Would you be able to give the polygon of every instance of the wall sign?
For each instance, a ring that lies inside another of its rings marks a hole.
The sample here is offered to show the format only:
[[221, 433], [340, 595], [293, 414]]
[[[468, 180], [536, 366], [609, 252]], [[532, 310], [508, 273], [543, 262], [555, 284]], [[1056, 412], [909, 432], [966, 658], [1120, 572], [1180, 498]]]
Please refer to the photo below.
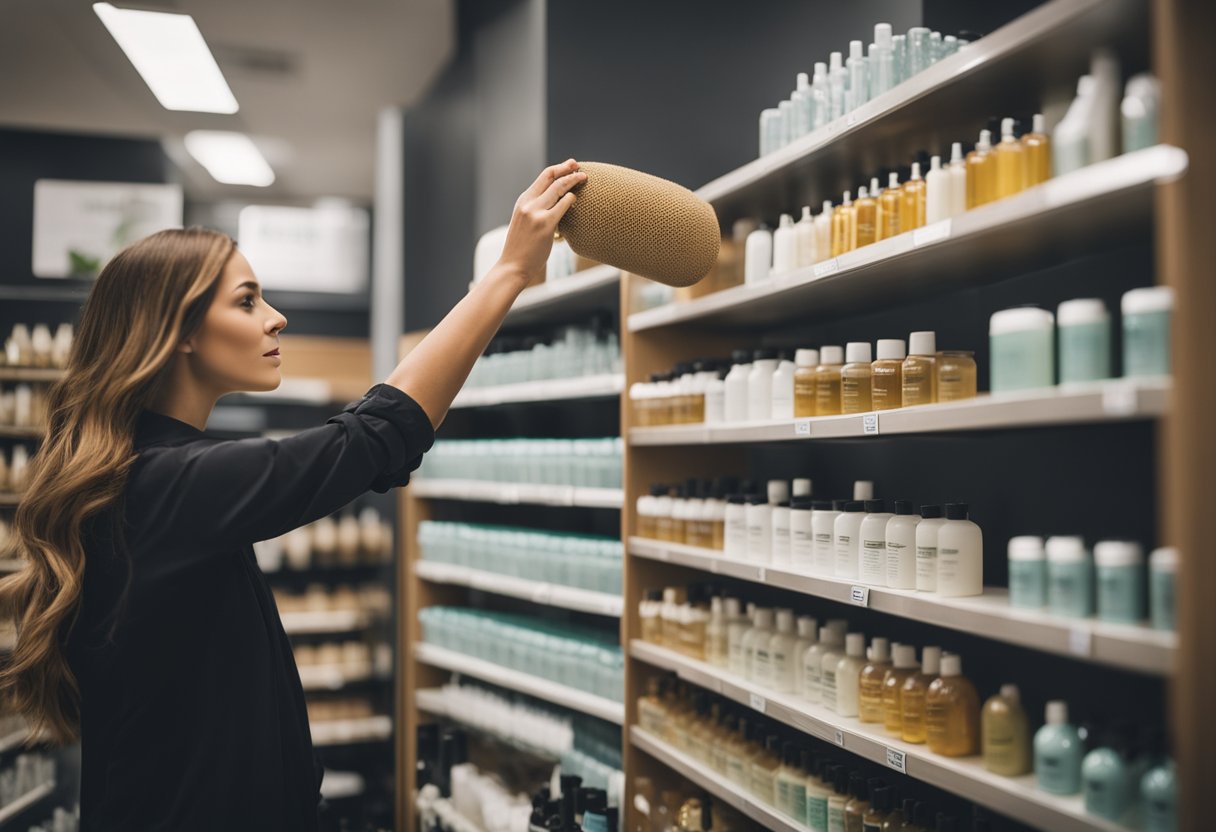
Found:
[[271, 289], [337, 293], [359, 293], [367, 290], [370, 270], [370, 218], [367, 210], [341, 202], [323, 203], [314, 207], [248, 206], [240, 211], [238, 223], [238, 246], [248, 260], [263, 287]]

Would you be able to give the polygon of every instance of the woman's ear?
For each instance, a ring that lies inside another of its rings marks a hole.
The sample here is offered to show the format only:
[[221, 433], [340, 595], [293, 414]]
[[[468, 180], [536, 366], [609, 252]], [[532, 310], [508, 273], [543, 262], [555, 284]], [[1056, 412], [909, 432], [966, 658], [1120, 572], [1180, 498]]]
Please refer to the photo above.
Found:
[[192, 339], [186, 339], [181, 342], [177, 348], [177, 352], [191, 354], [194, 350]]

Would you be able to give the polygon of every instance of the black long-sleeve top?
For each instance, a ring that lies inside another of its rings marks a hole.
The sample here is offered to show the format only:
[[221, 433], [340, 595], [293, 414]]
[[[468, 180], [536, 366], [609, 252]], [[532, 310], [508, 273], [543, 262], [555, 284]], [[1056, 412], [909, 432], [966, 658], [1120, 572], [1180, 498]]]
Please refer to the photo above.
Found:
[[135, 436], [137, 458], [125, 484], [121, 553], [108, 523], [92, 523], [85, 542], [86, 560], [82, 607], [68, 641], [68, 660], [80, 686], [82, 766], [81, 815], [85, 832], [257, 830], [261, 832], [311, 832], [316, 829], [321, 771], [314, 758], [301, 681], [268, 584], [257, 565], [251, 543], [273, 537], [334, 512], [364, 492], [405, 485], [435, 438], [429, 419], [417, 403], [392, 385], [377, 385], [322, 426], [280, 441], [264, 439], [218, 440], [179, 420], [149, 411], [141, 412]]

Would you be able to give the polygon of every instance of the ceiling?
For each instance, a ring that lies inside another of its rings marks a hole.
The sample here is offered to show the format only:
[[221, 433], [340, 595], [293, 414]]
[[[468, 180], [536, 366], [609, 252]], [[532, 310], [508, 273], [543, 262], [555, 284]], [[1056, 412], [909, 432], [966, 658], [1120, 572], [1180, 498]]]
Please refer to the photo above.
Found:
[[[173, 112], [161, 107], [91, 8], [93, 0], [3, 0], [0, 47], [0, 126], [158, 138], [181, 170], [187, 194], [193, 200], [252, 199], [308, 200], [326, 195], [368, 201], [373, 193], [377, 111], [388, 105], [409, 106], [422, 96], [453, 53], [456, 36], [452, 0], [111, 0], [118, 6], [192, 14], [241, 106], [235, 116]], [[191, 129], [238, 130], [253, 137], [276, 172], [276, 182], [267, 189], [219, 185], [185, 154], [180, 138]]]

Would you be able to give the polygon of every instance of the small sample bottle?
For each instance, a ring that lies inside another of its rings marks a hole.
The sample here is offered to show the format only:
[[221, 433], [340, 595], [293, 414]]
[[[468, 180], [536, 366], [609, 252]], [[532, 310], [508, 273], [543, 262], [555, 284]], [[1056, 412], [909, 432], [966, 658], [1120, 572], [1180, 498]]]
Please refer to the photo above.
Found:
[[771, 386], [770, 419], [790, 420], [794, 419], [794, 379], [796, 367], [791, 355], [783, 350], [779, 355], [779, 363], [772, 376]]
[[772, 272], [773, 276], [782, 276], [793, 272], [797, 267], [797, 241], [795, 236], [793, 216], [787, 214], [781, 214], [778, 227], [773, 233], [773, 249]]
[[901, 339], [880, 339], [877, 343], [877, 359], [872, 366], [872, 409], [878, 411], [898, 408], [902, 406], [903, 364], [906, 359], [905, 342]]
[[1128, 624], [1139, 623], [1144, 617], [1144, 561], [1142, 548], [1138, 543], [1123, 541], [1101, 541], [1095, 545], [1093, 552], [1096, 576], [1096, 603], [1097, 617], [1102, 620]]
[[1040, 609], [1047, 604], [1047, 577], [1046, 557], [1043, 538], [1035, 536], [1020, 536], [1010, 539], [1008, 546], [1009, 589], [1010, 603], [1012, 607], [1023, 609]]
[[859, 580], [864, 583], [877, 586], [884, 586], [886, 582], [887, 543], [886, 538], [887, 523], [895, 516], [884, 510], [884, 502], [880, 499], [864, 501], [866, 513], [859, 530], [860, 540]]
[[955, 401], [975, 398], [977, 394], [977, 374], [974, 353], [970, 351], [942, 351], [937, 358], [937, 393], [939, 402]]
[[1152, 626], [1159, 630], [1175, 630], [1175, 578], [1177, 570], [1178, 550], [1171, 547], [1162, 547], [1153, 551], [1150, 557], [1150, 613]]
[[851, 248], [855, 249], [871, 244], [877, 240], [877, 218], [878, 204], [874, 195], [871, 195], [866, 186], [861, 186], [858, 192], [858, 198], [854, 206], [855, 218], [853, 240]]
[[1013, 777], [1028, 773], [1031, 767], [1030, 735], [1027, 717], [1021, 705], [1019, 689], [1014, 684], [1003, 684], [998, 695], [991, 696], [984, 704], [981, 719], [981, 750], [985, 767], [990, 771], [1005, 776]]
[[918, 744], [926, 742], [926, 698], [929, 685], [940, 675], [941, 647], [927, 645], [922, 651], [921, 672], [910, 675], [904, 683], [901, 694], [901, 718], [902, 730], [901, 737], [904, 741]]
[[1030, 187], [1046, 181], [1051, 175], [1051, 158], [1050, 139], [1045, 130], [1045, 123], [1043, 114], [1039, 113], [1032, 116], [1032, 130], [1022, 136], [1021, 141], [1024, 150], [1026, 175], [1025, 186]]
[[844, 191], [841, 205], [832, 214], [832, 256], [838, 256], [851, 250], [854, 237], [855, 213], [852, 200], [852, 191]]
[[967, 172], [967, 189], [966, 208], [969, 210], [992, 201], [995, 188], [995, 171], [991, 154], [991, 132], [981, 129], [979, 141], [973, 151], [966, 156]]
[[1061, 303], [1057, 310], [1059, 377], [1061, 384], [1091, 382], [1111, 378], [1111, 341], [1110, 318], [1105, 305], [1100, 299], [1077, 299]]
[[937, 389], [937, 364], [935, 331], [919, 331], [910, 334], [908, 355], [902, 366], [902, 407], [933, 403], [938, 400]]
[[983, 591], [983, 543], [981, 527], [968, 519], [968, 505], [964, 503], [953, 503], [945, 505], [945, 521], [937, 532], [937, 594], [947, 597], [956, 597], [980, 595]]
[[815, 228], [815, 248], [816, 262], [827, 260], [832, 256], [833, 242], [833, 218], [834, 210], [831, 200], [824, 200], [821, 212], [814, 220]]
[[762, 225], [750, 233], [746, 239], [744, 263], [744, 282], [748, 285], [755, 285], [765, 282], [771, 277], [773, 261], [773, 235], [767, 226]]
[[960, 142], [953, 142], [951, 150], [951, 159], [948, 167], [950, 196], [949, 201], [950, 216], [957, 216], [967, 210], [967, 180], [968, 173], [966, 160], [962, 152], [962, 146]]
[[951, 654], [941, 657], [941, 675], [929, 685], [925, 702], [927, 744], [930, 751], [945, 756], [968, 756], [979, 752], [979, 707], [978, 696], [972, 683], [962, 675], [961, 656]]
[[1121, 750], [1121, 743], [1114, 737], [1108, 737], [1082, 759], [1081, 774], [1083, 801], [1087, 813], [1117, 823], [1124, 821], [1132, 802], [1132, 782], [1131, 769]]
[[1123, 340], [1123, 373], [1125, 377], [1144, 377], [1169, 376], [1171, 369], [1170, 321], [1173, 303], [1173, 292], [1170, 287], [1158, 286], [1131, 290], [1123, 295], [1121, 301]]
[[772, 395], [772, 380], [779, 363], [777, 351], [773, 349], [758, 349], [753, 352], [748, 384], [748, 419], [754, 421], [771, 419]]
[[1046, 703], [1046, 724], [1037, 731], [1034, 738], [1034, 769], [1039, 788], [1052, 794], [1061, 795], [1074, 795], [1081, 790], [1081, 759], [1083, 744], [1076, 728], [1068, 723], [1068, 710], [1066, 702], [1057, 700]]
[[878, 206], [877, 239], [882, 240], [898, 235], [902, 230], [900, 212], [902, 201], [902, 195], [897, 173], [890, 172], [888, 182], [888, 187], [878, 196]]
[[809, 496], [805, 497], [796, 496], [791, 499], [789, 511], [789, 541], [790, 551], [789, 566], [792, 570], [806, 574], [812, 574], [814, 567], [813, 501]]
[[815, 368], [819, 363], [819, 351], [812, 349], [798, 349], [795, 355], [795, 369], [793, 381], [794, 405], [793, 418], [813, 417], [817, 415], [816, 402]]
[[1026, 187], [1026, 169], [1025, 149], [1014, 133], [1014, 118], [1003, 118], [1001, 124], [1001, 140], [993, 151], [996, 187], [994, 199], [1001, 199], [1018, 193]]
[[1045, 547], [1048, 564], [1048, 602], [1050, 611], [1054, 614], [1068, 617], [1083, 618], [1092, 615], [1094, 589], [1093, 564], [1081, 538], [1072, 536], [1055, 536], [1047, 539]]
[[938, 556], [938, 536], [941, 526], [945, 524], [942, 507], [935, 505], [921, 506], [920, 514], [922, 519], [916, 528], [916, 589], [920, 591], [937, 592]]
[[859, 675], [865, 663], [865, 636], [861, 633], [849, 633], [846, 637], [846, 654], [838, 662], [835, 671], [835, 684], [836, 696], [834, 710], [839, 716], [856, 717], [859, 712]]
[[844, 349], [838, 346], [825, 346], [820, 349], [820, 362], [815, 372], [816, 402], [816, 416], [840, 415], [841, 411], [841, 368], [844, 357]]
[[925, 225], [926, 209], [926, 194], [925, 183], [921, 175], [921, 170], [919, 162], [914, 162], [911, 167], [911, 175], [909, 179], [902, 187], [902, 198], [900, 210], [901, 230], [906, 232]]
[[1175, 769], [1173, 761], [1166, 761], [1144, 773], [1139, 784], [1143, 810], [1143, 832], [1175, 832], [1179, 828], [1177, 814], [1177, 789]]
[[841, 412], [846, 415], [872, 411], [872, 363], [871, 346], [869, 342], [848, 342], [846, 350], [846, 363], [841, 369]]
[[835, 545], [834, 524], [843, 509], [844, 501], [813, 501], [812, 508], [813, 559], [812, 573], [823, 576], [833, 576], [835, 571]]
[[912, 590], [916, 588], [916, 528], [922, 520], [921, 516], [916, 514], [912, 502], [907, 500], [896, 500], [894, 504], [895, 512], [887, 524], [885, 533], [886, 547], [885, 584], [888, 588]]
[[1054, 384], [1054, 317], [1051, 312], [1035, 307], [1019, 307], [996, 312], [990, 317], [991, 391], [995, 394], [1005, 392], [1049, 387]]
[[865, 723], [884, 723], [883, 696], [883, 683], [886, 673], [892, 667], [889, 641], [885, 638], [877, 637], [872, 640], [868, 660], [861, 670], [859, 678], [859, 720]]
[[899, 644], [893, 647], [893, 665], [885, 673], [882, 684], [883, 720], [885, 729], [891, 736], [900, 737], [903, 733], [902, 710], [903, 706], [902, 699], [903, 688], [908, 679], [914, 675], [919, 668], [915, 653], [915, 646]]
[[846, 502], [842, 513], [835, 519], [833, 532], [835, 543], [835, 564], [833, 573], [835, 577], [854, 580], [858, 579], [858, 572], [860, 553], [860, 527], [865, 515], [865, 502], [855, 500]]
[[949, 171], [942, 167], [941, 156], [933, 155], [930, 162], [930, 169], [925, 178], [926, 223], [929, 224], [941, 221], [950, 217], [951, 201], [950, 180]]

